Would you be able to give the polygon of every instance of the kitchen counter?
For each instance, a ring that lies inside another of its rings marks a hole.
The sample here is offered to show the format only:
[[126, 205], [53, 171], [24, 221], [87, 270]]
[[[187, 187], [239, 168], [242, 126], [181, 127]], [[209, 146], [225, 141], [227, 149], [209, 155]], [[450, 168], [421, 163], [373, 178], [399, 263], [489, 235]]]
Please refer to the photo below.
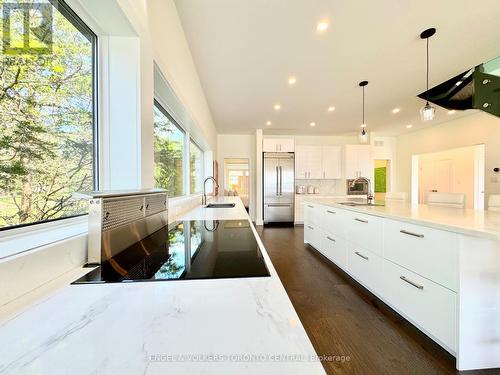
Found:
[[[349, 201], [359, 202], [360, 200], [352, 199], [323, 199], [319, 200], [315, 199], [310, 201], [310, 203], [335, 207], [347, 210], [406, 222], [429, 227], [493, 240], [500, 241], [500, 212], [475, 210], [471, 209], [461, 209], [420, 205], [413, 205], [405, 203], [393, 202], [389, 202], [384, 206], [346, 206], [339, 203]], [[304, 203], [309, 202], [305, 198]]]
[[[36, 373], [65, 374], [237, 374], [324, 374], [323, 368], [261, 242], [252, 226], [271, 277], [154, 282], [96, 285], [69, 285], [83, 270], [78, 270], [53, 283], [53, 288], [32, 296], [29, 303], [19, 304], [15, 310], [8, 305], [0, 310], [0, 332], [2, 352], [0, 359], [0, 374]], [[235, 202], [237, 207], [228, 209], [208, 209], [199, 207], [177, 219], [181, 220], [219, 220], [234, 219], [249, 220], [239, 197], [225, 197], [216, 201]]]

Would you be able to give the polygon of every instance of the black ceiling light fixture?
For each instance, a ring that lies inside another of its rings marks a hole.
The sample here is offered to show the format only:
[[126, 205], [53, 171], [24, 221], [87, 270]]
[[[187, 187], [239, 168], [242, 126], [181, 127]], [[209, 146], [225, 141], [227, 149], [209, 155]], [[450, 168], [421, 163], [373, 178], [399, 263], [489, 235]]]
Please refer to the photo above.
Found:
[[435, 107], [429, 104], [429, 40], [436, 32], [436, 28], [430, 28], [425, 30], [420, 34], [420, 38], [426, 40], [426, 104], [421, 108], [420, 113], [422, 121], [426, 122], [434, 120], [435, 114]]
[[369, 85], [368, 84], [368, 81], [361, 81], [359, 84], [360, 87], [362, 87], [362, 122], [361, 126], [362, 130], [359, 136], [359, 142], [362, 144], [367, 144], [369, 140], [365, 128], [366, 128], [365, 117], [365, 86]]

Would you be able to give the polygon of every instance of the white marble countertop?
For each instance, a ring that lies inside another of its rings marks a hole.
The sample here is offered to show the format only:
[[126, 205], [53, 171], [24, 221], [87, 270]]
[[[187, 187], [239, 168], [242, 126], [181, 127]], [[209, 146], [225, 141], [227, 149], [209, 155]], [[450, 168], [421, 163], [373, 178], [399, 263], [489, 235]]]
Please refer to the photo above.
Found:
[[[57, 287], [39, 295], [21, 309], [0, 311], [0, 374], [218, 374], [325, 374], [324, 370], [290, 301], [258, 236], [258, 241], [272, 277], [205, 280], [194, 280], [95, 285], [68, 285], [80, 274], [78, 270], [55, 283]], [[237, 219], [248, 220], [247, 215], [238, 197], [227, 197], [222, 201], [235, 201], [238, 205], [232, 209], [213, 209], [197, 208], [178, 219]]]
[[462, 209], [421, 205], [413, 205], [405, 203], [393, 202], [388, 202], [383, 206], [348, 206], [339, 204], [339, 202], [354, 201], [351, 199], [323, 199], [321, 200], [311, 200], [310, 203], [330, 206], [361, 213], [398, 220], [410, 223], [429, 227], [463, 234], [500, 241], [500, 212], [475, 210], [471, 209]]

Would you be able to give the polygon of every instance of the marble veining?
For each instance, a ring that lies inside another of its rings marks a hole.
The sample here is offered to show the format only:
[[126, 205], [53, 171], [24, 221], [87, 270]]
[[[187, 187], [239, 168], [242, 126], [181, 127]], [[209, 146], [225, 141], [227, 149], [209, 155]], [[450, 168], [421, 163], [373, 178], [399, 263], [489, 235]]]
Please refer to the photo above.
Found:
[[[0, 321], [0, 374], [218, 374], [325, 374], [322, 365], [315, 358], [315, 352], [261, 242], [257, 239], [272, 277], [263, 278], [219, 279], [120, 284], [68, 285], [72, 280], [46, 297], [33, 302], [29, 307]], [[232, 213], [218, 214], [215, 208], [209, 215], [213, 217], [248, 219], [239, 199], [231, 198], [239, 203]], [[272, 360], [269, 355], [301, 356], [302, 360]], [[196, 218], [207, 209], [200, 208], [193, 210], [193, 217], [184, 214], [185, 219]], [[251, 362], [249, 355], [257, 356]]]

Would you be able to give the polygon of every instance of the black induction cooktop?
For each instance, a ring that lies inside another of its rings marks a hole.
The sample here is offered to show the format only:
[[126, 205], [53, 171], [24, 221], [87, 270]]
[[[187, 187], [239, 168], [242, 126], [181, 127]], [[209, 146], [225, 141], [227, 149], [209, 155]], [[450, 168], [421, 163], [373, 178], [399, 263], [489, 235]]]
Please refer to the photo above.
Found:
[[223, 220], [219, 221], [188, 221], [176, 222], [162, 228], [103, 262], [100, 266], [77, 280], [72, 284], [134, 282], [143, 281], [163, 281], [197, 279], [232, 278], [249, 277], [261, 277], [270, 276], [261, 252], [257, 243], [249, 222], [245, 220]]

